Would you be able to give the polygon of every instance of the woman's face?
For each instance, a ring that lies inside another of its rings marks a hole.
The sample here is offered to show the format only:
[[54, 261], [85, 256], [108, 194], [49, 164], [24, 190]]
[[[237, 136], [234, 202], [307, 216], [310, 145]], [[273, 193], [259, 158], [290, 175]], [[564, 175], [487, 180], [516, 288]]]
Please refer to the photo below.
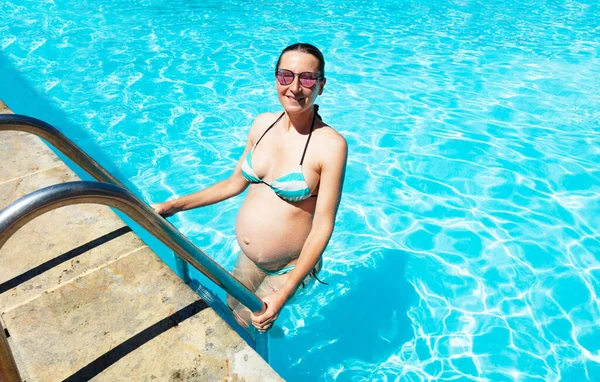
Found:
[[275, 82], [279, 100], [286, 112], [294, 114], [299, 113], [311, 108], [318, 96], [322, 93], [325, 83], [325, 79], [319, 80], [311, 87], [302, 86], [297, 75], [301, 73], [308, 72], [315, 73], [318, 78], [321, 75], [318, 70], [319, 62], [315, 56], [304, 52], [295, 51], [291, 51], [283, 54], [280, 60], [278, 70], [286, 69], [296, 74], [291, 84], [287, 85], [282, 85], [276, 78]]

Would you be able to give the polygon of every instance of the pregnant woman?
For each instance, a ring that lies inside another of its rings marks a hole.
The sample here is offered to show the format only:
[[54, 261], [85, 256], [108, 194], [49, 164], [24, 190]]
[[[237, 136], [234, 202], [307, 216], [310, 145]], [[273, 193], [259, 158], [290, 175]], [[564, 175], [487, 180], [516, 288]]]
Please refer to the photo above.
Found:
[[216, 203], [239, 194], [250, 187], [236, 220], [236, 236], [241, 249], [232, 274], [266, 303], [267, 309], [261, 314], [254, 314], [228, 295], [227, 302], [241, 323], [247, 325], [251, 322], [260, 330], [268, 330], [273, 324], [285, 303], [321, 269], [321, 256], [332, 234], [342, 191], [347, 155], [347, 143], [340, 134], [321, 120], [315, 100], [322, 94], [326, 82], [324, 70], [325, 63], [321, 51], [312, 45], [300, 43], [287, 47], [280, 55], [275, 68], [276, 91], [284, 112], [262, 114], [256, 117], [250, 129], [245, 150], [230, 177], [196, 193], [173, 200], [154, 205], [155, 210], [162, 215], [169, 216], [178, 212]]

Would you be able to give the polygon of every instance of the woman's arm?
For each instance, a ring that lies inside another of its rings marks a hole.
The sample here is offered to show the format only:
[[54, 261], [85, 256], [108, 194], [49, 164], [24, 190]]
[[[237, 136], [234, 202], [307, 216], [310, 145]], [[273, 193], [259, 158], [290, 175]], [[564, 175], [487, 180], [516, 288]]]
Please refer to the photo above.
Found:
[[153, 205], [154, 209], [160, 214], [166, 216], [170, 216], [178, 212], [214, 204], [239, 194], [244, 191], [247, 186], [246, 180], [242, 178], [243, 184], [239, 178], [234, 172], [228, 179], [219, 182], [209, 187], [198, 192], [181, 197], [176, 199]]
[[253, 123], [249, 133], [245, 149], [234, 170], [230, 177], [198, 192], [191, 194], [172, 200], [152, 205], [156, 212], [166, 217], [170, 216], [178, 212], [214, 204], [237, 195], [244, 191], [247, 187], [248, 183], [241, 173], [242, 164], [254, 144], [254, 138], [256, 135], [256, 131], [264, 125], [264, 119], [270, 116], [263, 114], [257, 117]]
[[302, 282], [316, 265], [326, 247], [334, 229], [335, 219], [341, 198], [347, 158], [347, 143], [341, 135], [335, 133], [335, 139], [328, 140], [323, 160], [322, 159], [319, 193], [316, 204], [312, 227], [294, 269], [290, 272], [284, 286], [278, 291], [262, 299], [267, 305], [267, 309], [262, 315], [252, 315], [253, 324], [260, 330], [268, 329], [277, 318], [281, 309], [287, 300], [292, 297]]

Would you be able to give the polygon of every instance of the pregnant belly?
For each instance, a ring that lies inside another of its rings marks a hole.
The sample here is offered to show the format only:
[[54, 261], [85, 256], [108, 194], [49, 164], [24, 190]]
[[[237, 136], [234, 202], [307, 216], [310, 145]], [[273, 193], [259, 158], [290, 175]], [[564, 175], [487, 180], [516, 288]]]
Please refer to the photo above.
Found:
[[238, 242], [243, 252], [252, 260], [264, 269], [278, 269], [293, 262], [298, 258], [312, 226], [312, 219], [315, 203], [314, 199], [294, 204], [287, 203], [279, 198], [266, 185], [252, 185], [240, 210], [236, 222], [236, 234]]

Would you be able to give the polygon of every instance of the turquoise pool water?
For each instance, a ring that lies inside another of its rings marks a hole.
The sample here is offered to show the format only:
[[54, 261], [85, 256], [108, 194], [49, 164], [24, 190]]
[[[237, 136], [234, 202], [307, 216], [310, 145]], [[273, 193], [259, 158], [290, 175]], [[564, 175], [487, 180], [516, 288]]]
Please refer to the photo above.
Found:
[[[600, 13], [596, 1], [299, 1], [294, 3], [148, 0], [7, 1], [0, 6], [0, 97], [17, 112], [42, 118], [52, 123], [124, 179], [147, 201], [157, 201], [194, 191], [228, 176], [239, 156], [253, 115], [279, 109], [271, 73], [278, 53], [286, 45], [299, 41], [313, 42], [325, 52], [328, 83], [320, 102], [323, 118], [347, 137], [350, 147], [347, 177], [336, 230], [326, 253], [322, 277], [330, 286], [315, 285], [284, 311], [271, 340], [271, 364], [286, 380], [383, 380], [600, 381]], [[199, 246], [227, 268], [232, 268], [237, 246], [232, 225], [242, 197], [215, 206], [181, 214], [171, 220]]]

